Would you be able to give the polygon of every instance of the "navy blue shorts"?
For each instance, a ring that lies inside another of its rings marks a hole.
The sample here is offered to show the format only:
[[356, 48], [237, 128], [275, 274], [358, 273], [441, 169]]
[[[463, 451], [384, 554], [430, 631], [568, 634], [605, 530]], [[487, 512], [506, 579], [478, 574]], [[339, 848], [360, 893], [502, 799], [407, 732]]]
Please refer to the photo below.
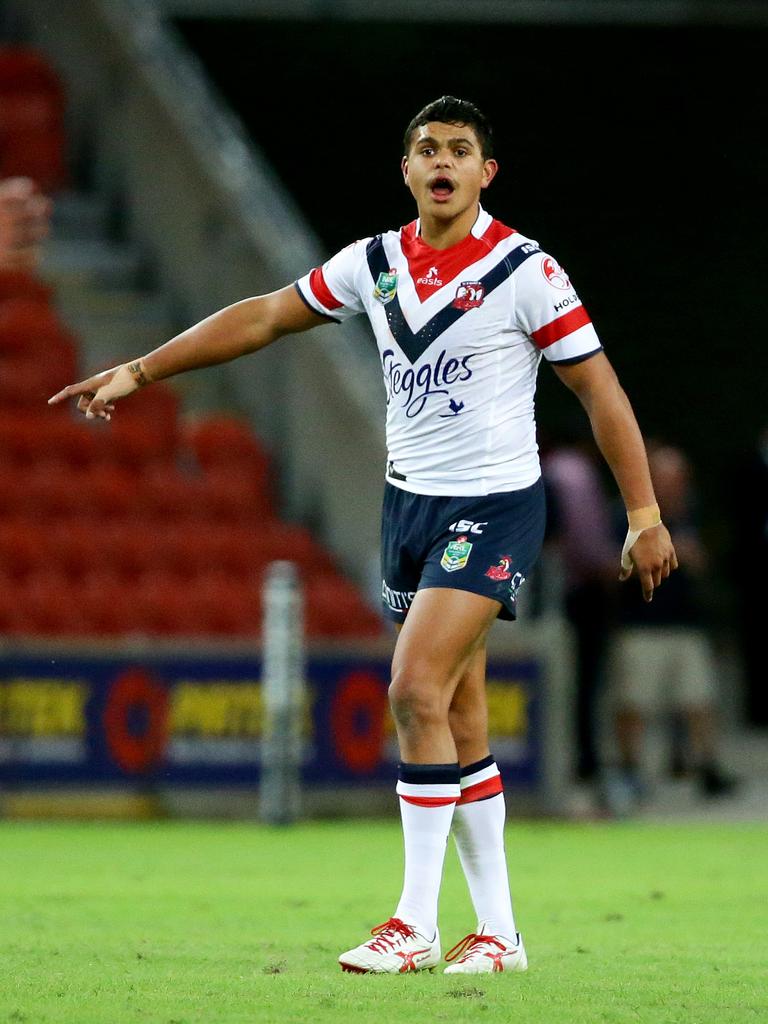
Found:
[[418, 589], [451, 588], [487, 596], [502, 603], [498, 618], [512, 620], [516, 617], [516, 594], [537, 560], [543, 540], [546, 514], [543, 480], [525, 489], [482, 496], [449, 497], [414, 494], [387, 483], [384, 496], [382, 522], [382, 601], [385, 616], [402, 623]]

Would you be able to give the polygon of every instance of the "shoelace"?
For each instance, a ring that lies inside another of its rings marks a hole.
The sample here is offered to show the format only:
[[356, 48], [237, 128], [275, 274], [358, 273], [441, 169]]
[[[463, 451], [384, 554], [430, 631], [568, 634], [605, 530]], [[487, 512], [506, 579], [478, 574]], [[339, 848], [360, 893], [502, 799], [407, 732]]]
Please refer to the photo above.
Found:
[[483, 944], [495, 944], [502, 952], [506, 951], [508, 947], [501, 942], [496, 936], [483, 934], [471, 933], [466, 936], [450, 950], [446, 953], [445, 960], [449, 962], [461, 957], [461, 962], [466, 961], [474, 952], [474, 947]]
[[377, 953], [384, 953], [392, 949], [404, 939], [414, 937], [416, 931], [398, 918], [391, 918], [386, 922], [373, 928], [371, 934], [378, 937], [364, 945], [368, 948]]

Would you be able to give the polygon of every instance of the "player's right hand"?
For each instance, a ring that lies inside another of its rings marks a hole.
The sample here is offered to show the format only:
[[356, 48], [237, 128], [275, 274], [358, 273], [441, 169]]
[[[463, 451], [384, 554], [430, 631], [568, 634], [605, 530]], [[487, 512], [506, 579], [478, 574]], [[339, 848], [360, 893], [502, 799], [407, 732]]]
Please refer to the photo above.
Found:
[[48, 400], [49, 406], [70, 398], [77, 398], [77, 409], [88, 418], [99, 418], [110, 420], [115, 401], [132, 393], [148, 381], [143, 376], [139, 363], [131, 363], [118, 366], [95, 375], [81, 382], [67, 386]]

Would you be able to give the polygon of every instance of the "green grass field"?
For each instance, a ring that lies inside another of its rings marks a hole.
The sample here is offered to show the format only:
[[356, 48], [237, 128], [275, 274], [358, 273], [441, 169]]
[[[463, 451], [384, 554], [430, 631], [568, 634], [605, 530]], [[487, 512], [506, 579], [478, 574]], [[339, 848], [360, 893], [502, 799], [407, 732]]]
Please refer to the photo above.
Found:
[[[458, 1021], [593, 1024], [597, 1022], [744, 1022], [768, 1020], [767, 915], [768, 906], [768, 828], [761, 826], [697, 826], [512, 824], [506, 840], [516, 909], [531, 963], [528, 973], [461, 978], [432, 974], [372, 977], [341, 974], [335, 957], [390, 914], [399, 891], [401, 851], [397, 822], [307, 824], [286, 831], [231, 824], [0, 824], [0, 1022], [215, 1024], [219, 1022], [355, 1022]], [[454, 849], [448, 855], [441, 913], [444, 950], [475, 926]]]

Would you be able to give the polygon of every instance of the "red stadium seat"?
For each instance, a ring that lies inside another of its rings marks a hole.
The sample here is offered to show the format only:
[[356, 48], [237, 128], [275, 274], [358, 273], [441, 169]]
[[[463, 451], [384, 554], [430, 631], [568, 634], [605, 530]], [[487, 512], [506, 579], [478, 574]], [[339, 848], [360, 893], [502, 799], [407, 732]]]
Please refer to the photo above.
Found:
[[0, 405], [5, 408], [14, 408], [17, 412], [21, 407], [32, 411], [47, 411], [46, 403], [51, 394], [64, 386], [64, 381], [71, 381], [75, 373], [75, 360], [73, 351], [50, 346], [47, 353], [47, 360], [36, 356], [30, 359], [26, 357], [14, 358], [0, 357]]
[[160, 521], [171, 521], [176, 523], [186, 520], [204, 520], [208, 518], [208, 508], [205, 489], [199, 477], [182, 473], [172, 468], [160, 466], [149, 467], [142, 473], [139, 481], [141, 488], [143, 500], [148, 515]]
[[271, 497], [263, 479], [259, 479], [246, 468], [241, 472], [234, 472], [228, 467], [219, 465], [210, 468], [205, 472], [203, 480], [207, 501], [211, 509], [211, 513], [218, 521], [256, 525], [256, 524], [273, 520], [273, 507]]
[[305, 615], [307, 634], [314, 638], [355, 637], [377, 637], [383, 634], [383, 625], [379, 616], [366, 605], [356, 587], [345, 579], [335, 574], [327, 573], [312, 576], [306, 583], [306, 608]]
[[44, 91], [54, 94], [61, 94], [61, 86], [57, 74], [39, 51], [28, 47], [12, 45], [0, 45], [0, 93], [10, 93], [22, 89]]
[[191, 607], [197, 627], [197, 632], [213, 636], [256, 636], [260, 632], [262, 615], [260, 590], [232, 577], [219, 569], [199, 575], [191, 594]]
[[86, 571], [76, 582], [74, 598], [78, 603], [85, 621], [85, 633], [92, 635], [118, 635], [129, 636], [140, 632], [140, 620], [132, 587], [117, 573], [107, 567], [96, 568]]
[[222, 466], [242, 473], [249, 470], [256, 473], [260, 479], [266, 480], [269, 472], [270, 459], [247, 423], [232, 417], [222, 415], [209, 417], [188, 422], [183, 427], [184, 438], [200, 464], [205, 469]]
[[82, 418], [80, 423], [59, 414], [53, 415], [46, 408], [41, 415], [17, 410], [13, 413], [0, 414], [0, 464], [24, 471], [35, 461], [59, 461], [67, 466], [77, 470], [93, 465], [99, 460], [101, 435], [98, 424], [92, 424]]
[[177, 436], [174, 417], [169, 421], [164, 420], [158, 423], [151, 417], [137, 415], [125, 416], [126, 406], [120, 406], [113, 419], [106, 427], [103, 435], [110, 458], [132, 471], [143, 471], [145, 467], [158, 464], [167, 466], [173, 461], [177, 446]]
[[19, 598], [19, 586], [17, 581], [11, 577], [0, 575], [0, 634], [11, 635], [34, 633], [34, 626], [27, 612]]
[[53, 289], [29, 271], [0, 269], [0, 304], [13, 299], [25, 299], [36, 302], [37, 304], [50, 306], [53, 298]]
[[119, 406], [113, 422], [113, 426], [121, 422], [139, 422], [148, 430], [154, 431], [155, 435], [166, 434], [176, 440], [178, 427], [178, 396], [167, 384], [158, 383], [132, 394], [128, 401]]
[[14, 353], [18, 354], [29, 351], [47, 351], [47, 346], [54, 342], [62, 342], [73, 348], [74, 341], [73, 336], [62, 324], [53, 308], [45, 301], [38, 298], [26, 297], [9, 298], [0, 304], [0, 352]]
[[41, 544], [41, 529], [38, 524], [23, 518], [2, 518], [0, 522], [0, 573], [5, 578], [17, 580], [30, 574], [44, 563], [45, 554]]
[[137, 620], [140, 631], [149, 635], [179, 634], [184, 635], [192, 635], [201, 631], [192, 606], [192, 597], [196, 588], [183, 585], [179, 577], [157, 568], [144, 574], [136, 585], [133, 595]]
[[25, 175], [32, 177], [46, 190], [56, 189], [66, 182], [63, 127], [64, 101], [63, 91], [57, 75], [40, 54], [26, 48], [5, 46], [0, 48], [0, 176]]
[[54, 517], [44, 524], [45, 539], [40, 546], [48, 565], [68, 578], [78, 578], [89, 572], [103, 568], [105, 556], [103, 543], [104, 525], [101, 520], [75, 515], [64, 517]]
[[255, 527], [255, 533], [259, 540], [259, 548], [262, 564], [266, 565], [272, 561], [284, 560], [296, 563], [306, 579], [315, 574], [333, 570], [333, 563], [330, 554], [317, 543], [308, 530], [299, 526], [275, 521]]
[[80, 481], [61, 463], [40, 461], [33, 464], [24, 474], [23, 486], [18, 489], [16, 499], [19, 510], [40, 520], [65, 515], [74, 515], [85, 508], [86, 494]]
[[79, 591], [69, 579], [48, 568], [40, 568], [30, 575], [18, 589], [18, 598], [31, 629], [38, 634], [58, 636], [63, 635], [84, 635], [89, 632], [86, 618], [83, 609]]

